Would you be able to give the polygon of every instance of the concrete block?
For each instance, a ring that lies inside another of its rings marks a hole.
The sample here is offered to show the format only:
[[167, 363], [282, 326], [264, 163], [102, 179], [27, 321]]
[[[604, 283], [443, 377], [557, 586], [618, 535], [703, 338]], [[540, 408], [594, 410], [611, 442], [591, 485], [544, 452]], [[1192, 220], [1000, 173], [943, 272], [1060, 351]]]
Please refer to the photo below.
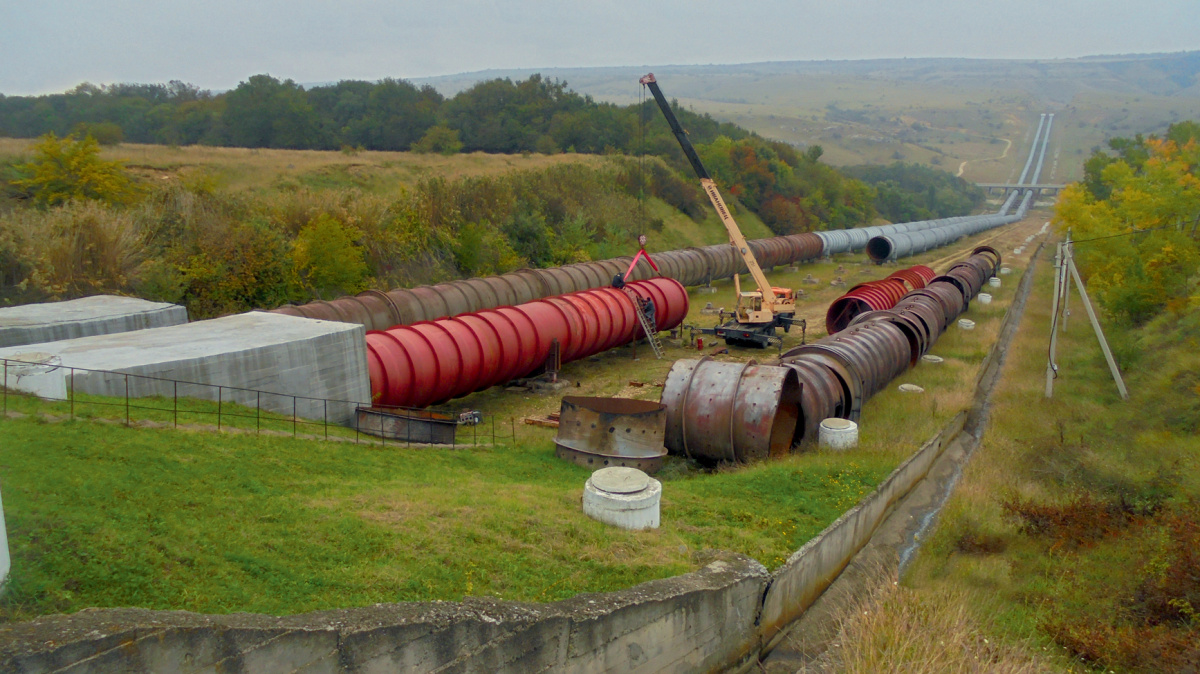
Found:
[[[58, 369], [38, 375], [40, 386], [46, 386], [45, 377], [57, 377], [67, 390], [115, 397], [174, 396], [230, 401], [287, 415], [293, 414], [293, 396], [304, 396], [295, 401], [295, 412], [302, 417], [351, 424], [356, 406], [371, 401], [366, 358], [365, 329], [360, 325], [261, 312], [249, 313], [173, 326], [38, 344], [37, 351], [57, 358]], [[29, 351], [30, 347], [0, 348], [0, 358], [14, 358]]]
[[127, 297], [99, 295], [68, 301], [32, 304], [0, 308], [0, 347], [17, 346], [176, 325], [188, 323], [186, 309], [182, 306]]

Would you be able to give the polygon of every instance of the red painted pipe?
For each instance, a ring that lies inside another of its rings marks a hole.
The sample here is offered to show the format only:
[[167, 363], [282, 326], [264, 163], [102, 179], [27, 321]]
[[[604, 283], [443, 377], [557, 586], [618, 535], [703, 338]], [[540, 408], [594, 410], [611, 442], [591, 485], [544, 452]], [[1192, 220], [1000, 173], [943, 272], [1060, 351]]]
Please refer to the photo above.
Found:
[[[606, 286], [585, 291], [431, 321], [424, 321], [367, 333], [368, 360], [373, 402], [384, 406], [421, 407], [439, 403], [532, 373], [547, 361], [554, 339], [559, 343], [562, 362], [583, 358], [644, 336], [633, 302], [625, 293]], [[635, 294], [654, 303], [658, 330], [671, 329], [681, 323], [688, 312], [688, 297], [683, 285], [671, 278], [658, 278], [626, 284]]]
[[827, 333], [832, 335], [847, 328], [858, 314], [868, 311], [891, 309], [910, 290], [909, 285], [914, 290], [924, 288], [935, 276], [933, 270], [923, 265], [918, 265], [897, 271], [887, 278], [858, 284], [832, 303], [827, 311], [826, 322]]

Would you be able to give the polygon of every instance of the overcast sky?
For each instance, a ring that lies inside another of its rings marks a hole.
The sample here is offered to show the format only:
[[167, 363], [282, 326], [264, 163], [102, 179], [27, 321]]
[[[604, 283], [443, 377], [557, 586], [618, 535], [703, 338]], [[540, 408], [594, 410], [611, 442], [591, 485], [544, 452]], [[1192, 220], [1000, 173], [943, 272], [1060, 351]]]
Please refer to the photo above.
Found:
[[301, 82], [420, 77], [496, 68], [516, 68], [731, 63], [766, 61], [941, 56], [989, 58], [1054, 58], [1101, 54], [1200, 50], [1200, 0], [788, 0], [716, 2], [693, 0], [592, 0], [580, 3], [557, 0], [518, 0], [507, 2], [436, 0], [208, 0], [199, 3], [174, 0], [0, 0], [0, 93], [11, 95], [59, 92], [84, 81], [156, 83], [177, 79], [216, 90], [230, 89], [253, 74], [264, 73]]

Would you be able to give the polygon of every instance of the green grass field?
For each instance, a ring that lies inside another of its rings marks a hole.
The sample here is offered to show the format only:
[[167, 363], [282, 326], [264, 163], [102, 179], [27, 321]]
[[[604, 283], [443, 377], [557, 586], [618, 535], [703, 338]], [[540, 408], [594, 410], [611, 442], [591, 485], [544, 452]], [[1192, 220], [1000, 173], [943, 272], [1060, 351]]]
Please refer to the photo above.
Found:
[[[123, 401], [79, 397], [72, 421], [69, 405], [8, 397], [0, 475], [14, 563], [12, 585], [0, 601], [0, 621], [93, 607], [131, 606], [219, 613], [244, 611], [286, 614], [383, 602], [486, 597], [547, 602], [586, 592], [609, 591], [699, 568], [717, 549], [741, 552], [773, 568], [863, 496], [970, 401], [972, 381], [1014, 290], [1011, 284], [999, 290], [991, 307], [974, 306], [969, 315], [980, 324], [972, 334], [950, 330], [933, 349], [947, 362], [913, 369], [901, 379], [926, 388], [924, 396], [905, 395], [892, 386], [865, 404], [859, 449], [840, 454], [809, 450], [778, 461], [712, 471], [672, 458], [658, 476], [664, 483], [661, 529], [644, 532], [620, 531], [584, 517], [578, 504], [589, 471], [554, 457], [553, 430], [522, 424], [521, 416], [557, 410], [559, 397], [492, 390], [467, 397], [460, 404], [482, 410], [487, 420], [480, 429], [462, 428], [458, 439], [480, 444], [455, 448], [411, 448], [287, 436], [291, 420], [273, 417], [266, 424], [279, 434], [252, 435], [255, 419], [227, 415], [254, 411], [227, 405], [225, 422], [242, 431], [215, 433], [215, 403], [186, 400], [180, 428], [135, 426], [143, 420], [170, 427], [170, 412], [130, 411], [135, 427], [125, 428]], [[696, 352], [674, 343], [665, 361], [655, 361], [644, 346], [637, 361], [628, 347], [566, 366], [563, 377], [578, 384], [572, 394], [658, 398], [660, 382], [673, 360]], [[849, 257], [774, 275], [776, 282], [795, 282], [809, 272], [825, 278], [837, 263], [883, 276], [889, 268], [860, 267]], [[1032, 219], [992, 242], [1009, 247], [1038, 225]], [[808, 306], [822, 311], [834, 290], [826, 282]], [[732, 299], [724, 284], [718, 294], [694, 296], [693, 320], [703, 298]], [[490, 441], [491, 419], [498, 419], [496, 445]], [[740, 350], [725, 358], [765, 357]], [[336, 434], [350, 441], [354, 433], [339, 429]]]

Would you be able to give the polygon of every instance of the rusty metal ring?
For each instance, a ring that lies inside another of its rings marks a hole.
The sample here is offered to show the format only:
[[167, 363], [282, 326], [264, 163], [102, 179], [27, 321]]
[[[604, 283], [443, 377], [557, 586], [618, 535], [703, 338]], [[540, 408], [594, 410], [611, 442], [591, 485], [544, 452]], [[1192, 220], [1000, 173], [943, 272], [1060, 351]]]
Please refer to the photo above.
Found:
[[730, 399], [731, 399], [729, 419], [730, 427], [729, 432], [730, 444], [729, 442], [730, 461], [735, 464], [738, 463], [735, 446], [734, 437], [735, 428], [736, 424], [734, 411], [736, 407], [737, 394], [744, 377], [746, 370], [751, 366], [758, 365], [754, 359], [749, 359], [742, 367], [737, 377]]
[[[691, 385], [697, 371], [704, 362], [712, 360], [712, 357], [706, 355], [699, 359], [696, 365], [692, 370], [683, 391], [683, 396], [680, 407], [681, 411], [687, 409], [687, 399], [691, 389]], [[680, 424], [681, 430], [681, 438], [686, 459], [692, 459], [688, 445], [687, 438], [687, 424], [686, 419]]]

